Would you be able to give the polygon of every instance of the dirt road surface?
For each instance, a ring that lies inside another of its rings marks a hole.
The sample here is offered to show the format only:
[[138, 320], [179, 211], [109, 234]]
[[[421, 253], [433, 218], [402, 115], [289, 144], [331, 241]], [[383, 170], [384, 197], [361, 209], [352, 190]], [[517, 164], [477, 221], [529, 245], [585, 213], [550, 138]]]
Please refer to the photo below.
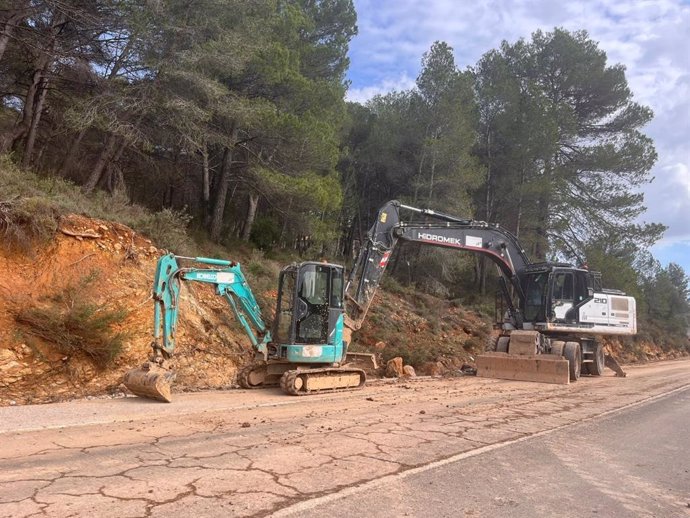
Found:
[[358, 392], [292, 398], [274, 390], [210, 392], [178, 395], [174, 403], [167, 405], [134, 398], [83, 401], [37, 406], [0, 408], [0, 517], [18, 517], [35, 515], [116, 517], [163, 516], [306, 516], [319, 505], [382, 485], [394, 477], [406, 477], [438, 465], [460, 462], [514, 443], [564, 430], [669, 393], [690, 389], [690, 361], [685, 360], [628, 368], [628, 378], [584, 378], [568, 387], [472, 378], [456, 378], [370, 386]]

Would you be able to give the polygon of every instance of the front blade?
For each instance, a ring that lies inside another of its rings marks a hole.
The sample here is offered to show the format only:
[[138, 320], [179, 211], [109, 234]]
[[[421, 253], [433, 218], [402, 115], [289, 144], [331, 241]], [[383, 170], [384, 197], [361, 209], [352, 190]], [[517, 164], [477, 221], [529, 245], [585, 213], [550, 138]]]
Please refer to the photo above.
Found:
[[491, 378], [559, 384], [570, 384], [569, 361], [561, 356], [547, 354], [531, 355], [515, 355], [499, 352], [486, 352], [476, 358], [477, 370], [477, 376]]

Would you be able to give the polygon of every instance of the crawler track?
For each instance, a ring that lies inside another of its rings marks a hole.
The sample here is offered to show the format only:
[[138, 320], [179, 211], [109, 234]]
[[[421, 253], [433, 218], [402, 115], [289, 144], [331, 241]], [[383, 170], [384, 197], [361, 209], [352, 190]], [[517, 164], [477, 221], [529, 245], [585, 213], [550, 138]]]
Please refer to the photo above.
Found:
[[288, 394], [293, 395], [307, 395], [316, 393], [331, 392], [337, 392], [360, 389], [365, 385], [366, 379], [366, 374], [362, 369], [344, 368], [324, 368], [320, 369], [309, 369], [293, 370], [285, 372], [280, 380], [281, 389]]

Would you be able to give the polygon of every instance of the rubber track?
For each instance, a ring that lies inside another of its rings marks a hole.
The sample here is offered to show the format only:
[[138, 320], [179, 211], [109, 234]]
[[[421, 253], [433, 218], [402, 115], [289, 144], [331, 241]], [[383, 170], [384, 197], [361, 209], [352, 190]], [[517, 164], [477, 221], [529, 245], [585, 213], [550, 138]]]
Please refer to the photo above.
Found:
[[[327, 393], [341, 392], [353, 390], [358, 390], [364, 387], [366, 380], [366, 372], [360, 369], [346, 368], [323, 368], [321, 369], [290, 370], [284, 373], [280, 380], [281, 389], [287, 394], [300, 396], [321, 393]], [[360, 374], [360, 384], [356, 387], [331, 388], [318, 390], [295, 390], [294, 383], [298, 376], [305, 375], [310, 377], [313, 375], [324, 375], [329, 376], [332, 374], [339, 374], [341, 373], [356, 373]]]

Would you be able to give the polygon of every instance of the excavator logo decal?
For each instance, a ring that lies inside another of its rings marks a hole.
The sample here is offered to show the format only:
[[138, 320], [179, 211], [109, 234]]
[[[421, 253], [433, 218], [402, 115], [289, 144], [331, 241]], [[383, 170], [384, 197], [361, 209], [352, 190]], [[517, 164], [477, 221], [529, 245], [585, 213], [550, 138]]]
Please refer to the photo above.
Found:
[[433, 234], [425, 233], [419, 233], [418, 238], [426, 241], [435, 242], [439, 243], [446, 244], [453, 246], [463, 247], [464, 246], [461, 240], [457, 238], [442, 236]]

